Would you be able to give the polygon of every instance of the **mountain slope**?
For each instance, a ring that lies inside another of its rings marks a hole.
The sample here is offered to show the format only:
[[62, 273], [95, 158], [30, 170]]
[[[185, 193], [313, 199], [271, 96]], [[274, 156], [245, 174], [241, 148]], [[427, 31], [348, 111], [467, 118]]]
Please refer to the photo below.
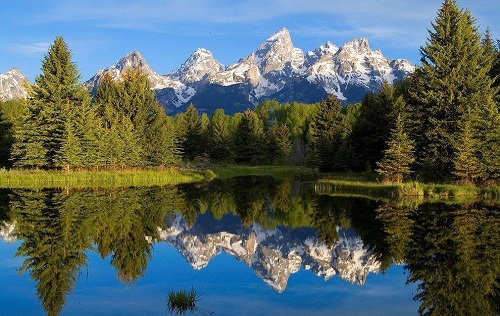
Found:
[[5, 74], [0, 74], [0, 100], [22, 99], [27, 97], [27, 93], [26, 84], [30, 82], [27, 77], [17, 68], [12, 68]]
[[[218, 107], [223, 107], [227, 113], [239, 112], [252, 107], [268, 98], [283, 102], [293, 101], [310, 103], [322, 101], [328, 94], [332, 94], [347, 104], [359, 102], [367, 92], [376, 92], [384, 81], [393, 83], [404, 78], [414, 71], [414, 66], [406, 60], [402, 59], [395, 60], [384, 57], [380, 50], [372, 51], [366, 38], [355, 39], [338, 47], [329, 41], [313, 50], [306, 53], [294, 46], [289, 31], [283, 28], [262, 42], [254, 52], [250, 52], [248, 56], [227, 67], [218, 62], [210, 51], [202, 48], [197, 49], [178, 69], [167, 75], [162, 75], [152, 70], [138, 51], [132, 51], [112, 65], [99, 71], [84, 84], [90, 91], [94, 92], [105, 72], [118, 81], [127, 69], [138, 68], [148, 76], [159, 101], [168, 113], [183, 111], [188, 104], [194, 103], [200, 111], [210, 113]], [[20, 83], [27, 79], [16, 68], [4, 75], [0, 75], [0, 97], [6, 99], [26, 97], [26, 88]]]
[[[161, 76], [151, 70], [143, 59], [139, 62], [127, 62], [144, 70], [150, 77], [159, 100], [168, 113], [182, 111], [190, 103], [194, 103], [200, 111], [210, 113], [220, 106], [228, 113], [238, 112], [252, 107], [268, 98], [283, 102], [293, 101], [310, 103], [322, 101], [328, 94], [333, 94], [346, 104], [359, 102], [367, 92], [373, 92], [378, 90], [383, 81], [392, 83], [407, 76], [414, 70], [414, 66], [404, 59], [393, 60], [384, 57], [379, 50], [372, 51], [366, 38], [357, 39], [346, 43], [339, 47], [329, 42], [305, 54], [301, 49], [294, 47], [289, 31], [283, 28], [262, 42], [255, 51], [250, 53], [247, 58], [242, 58], [236, 63], [226, 67], [216, 60], [210, 51], [201, 48], [196, 50], [178, 69], [167, 75]], [[126, 62], [122, 59], [113, 66], [100, 71], [86, 83], [89, 88], [95, 89], [103, 72], [108, 71], [120, 72]]]

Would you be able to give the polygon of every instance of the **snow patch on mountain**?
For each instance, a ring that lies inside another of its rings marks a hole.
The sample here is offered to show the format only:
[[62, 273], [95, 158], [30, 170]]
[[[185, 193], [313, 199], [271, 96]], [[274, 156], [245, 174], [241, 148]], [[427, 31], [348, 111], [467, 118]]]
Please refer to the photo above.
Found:
[[[363, 97], [364, 93], [377, 91], [383, 82], [393, 83], [404, 78], [414, 71], [415, 66], [403, 59], [392, 60], [384, 57], [380, 50], [372, 51], [366, 38], [356, 39], [343, 44], [340, 48], [329, 41], [304, 55], [301, 49], [293, 46], [290, 33], [286, 28], [282, 28], [259, 45], [255, 52], [251, 52], [247, 58], [241, 58], [238, 62], [226, 67], [216, 60], [210, 51], [202, 48], [197, 49], [178, 69], [167, 75], [163, 76], [151, 70], [140, 54], [135, 51], [127, 55], [113, 66], [100, 71], [86, 83], [91, 90], [96, 88], [103, 73], [108, 72], [118, 81], [124, 69], [138, 67], [148, 74], [160, 103], [169, 113], [186, 104], [207, 84], [218, 85], [222, 87], [217, 93], [230, 94], [223, 99], [231, 99], [231, 93], [238, 91], [246, 91], [250, 103], [257, 104], [268, 98], [279, 95], [280, 91], [287, 87], [287, 98], [294, 98], [293, 84], [307, 82], [314, 86], [319, 87], [327, 93], [334, 95], [346, 103], [357, 102]], [[222, 88], [242, 84], [242, 90]], [[214, 101], [197, 99], [197, 102], [209, 103]], [[298, 96], [305, 94], [298, 91]]]
[[199, 48], [182, 64], [180, 68], [168, 75], [168, 77], [181, 82], [185, 84], [191, 84], [199, 82], [203, 80], [207, 76], [219, 73], [223, 71], [225, 67], [219, 62], [214, 58], [211, 52], [203, 48]]
[[23, 99], [27, 97], [27, 85], [29, 84], [29, 80], [19, 69], [14, 67], [4, 74], [0, 74], [0, 100]]

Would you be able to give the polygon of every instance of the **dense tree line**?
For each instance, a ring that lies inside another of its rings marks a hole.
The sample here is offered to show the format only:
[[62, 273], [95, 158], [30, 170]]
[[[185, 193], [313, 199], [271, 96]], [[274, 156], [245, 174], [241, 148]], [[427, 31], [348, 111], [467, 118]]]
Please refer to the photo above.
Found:
[[445, 0], [430, 31], [426, 45], [421, 48], [421, 66], [407, 79], [394, 85], [383, 83], [379, 92], [367, 94], [361, 103], [342, 107], [340, 101], [331, 95], [319, 104], [263, 102], [255, 108], [231, 116], [218, 109], [210, 116], [198, 113], [194, 104], [174, 117], [167, 116], [156, 100], [147, 77], [138, 70], [129, 70], [117, 83], [105, 74], [93, 98], [79, 83], [79, 75], [68, 48], [62, 38], [57, 38], [42, 62], [42, 74], [37, 77], [27, 100], [16, 107], [14, 102], [2, 102], [0, 114], [0, 161], [6, 167], [60, 169], [87, 168], [126, 168], [170, 165], [182, 161], [246, 164], [280, 164], [307, 165], [326, 172], [343, 171], [378, 171], [386, 182], [400, 182], [411, 176], [426, 180], [453, 180], [464, 183], [488, 184], [500, 182], [500, 132], [499, 91], [500, 49], [488, 32], [482, 38], [469, 11], [460, 9], [454, 0]]

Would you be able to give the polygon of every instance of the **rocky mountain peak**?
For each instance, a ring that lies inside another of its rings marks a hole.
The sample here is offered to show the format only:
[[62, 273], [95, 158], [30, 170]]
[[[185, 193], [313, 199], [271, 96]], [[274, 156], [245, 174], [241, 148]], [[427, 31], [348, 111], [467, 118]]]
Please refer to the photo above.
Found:
[[133, 69], [140, 70], [143, 74], [147, 75], [150, 80], [151, 86], [153, 90], [163, 89], [167, 87], [176, 88], [182, 87], [182, 83], [174, 81], [170, 78], [160, 75], [152, 70], [147, 63], [145, 59], [138, 51], [134, 50], [129, 53], [120, 59], [113, 65], [105, 69], [101, 69], [91, 78], [84, 84], [89, 90], [94, 91], [99, 86], [101, 78], [106, 74], [110, 75], [113, 80], [117, 81], [121, 80], [122, 74], [126, 71]]
[[299, 66], [294, 61], [300, 60], [300, 55], [302, 52], [302, 59], [303, 55], [302, 51], [298, 52], [296, 48], [293, 46], [289, 31], [285, 28], [283, 28], [265, 40], [258, 48], [255, 54], [255, 61], [261, 73], [264, 74], [274, 71], [283, 69], [288, 62], [295, 66]]
[[313, 51], [309, 51], [306, 56], [306, 67], [308, 67], [312, 65], [321, 59], [325, 56], [330, 56], [331, 60], [338, 51], [339, 47], [329, 41], [328, 40], [325, 44], [321, 45], [318, 47]]
[[135, 51], [132, 51], [115, 63], [114, 68], [122, 72], [129, 69], [133, 69], [150, 70], [150, 68], [143, 57], [138, 51], [134, 50]]
[[339, 52], [343, 52], [351, 54], [364, 54], [372, 52], [370, 48], [368, 40], [365, 38], [361, 38], [359, 39], [355, 39], [344, 44], [340, 47]]
[[407, 76], [415, 69], [407, 60], [385, 58], [380, 50], [372, 51], [366, 38], [359, 38], [343, 44], [340, 48], [329, 41], [304, 55], [303, 51], [293, 45], [290, 33], [286, 28], [282, 28], [260, 44], [255, 52], [226, 68], [216, 60], [209, 50], [202, 48], [197, 49], [179, 68], [168, 75], [162, 76], [151, 70], [139, 52], [132, 51], [114, 65], [100, 71], [85, 84], [92, 90], [98, 86], [100, 77], [107, 71], [115, 80], [120, 80], [121, 72], [127, 68], [141, 68], [149, 77], [160, 103], [168, 113], [174, 113], [192, 102], [202, 111], [210, 113], [216, 103], [226, 104], [225, 110], [230, 113], [251, 107], [267, 99], [274, 99], [280, 102], [290, 102], [294, 101], [310, 103], [319, 102], [329, 94], [333, 94], [347, 104], [361, 101], [366, 92], [378, 91], [383, 80], [392, 83]]
[[29, 81], [29, 80], [18, 68], [14, 67], [4, 74], [0, 74], [0, 100], [21, 99], [27, 97], [27, 90], [25, 86]]
[[214, 74], [223, 71], [225, 67], [213, 57], [212, 53], [208, 50], [203, 48], [198, 48], [181, 66], [180, 68], [173, 72], [169, 75], [172, 79], [181, 81], [186, 84], [198, 82], [202, 80], [206, 75]]

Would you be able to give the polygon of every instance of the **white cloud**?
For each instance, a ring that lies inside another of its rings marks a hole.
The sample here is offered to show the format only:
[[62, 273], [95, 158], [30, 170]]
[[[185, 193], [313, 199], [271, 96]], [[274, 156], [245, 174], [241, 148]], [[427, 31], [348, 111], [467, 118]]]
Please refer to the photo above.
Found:
[[[442, 1], [430, 0], [359, 0], [355, 1], [335, 0], [317, 0], [313, 1], [293, 0], [242, 0], [238, 1], [228, 0], [198, 0], [168, 1], [158, 0], [145, 2], [113, 0], [91, 4], [87, 1], [76, 1], [56, 2], [53, 7], [47, 6], [47, 11], [36, 14], [33, 23], [79, 23], [86, 26], [177, 34], [195, 35], [196, 30], [205, 30], [210, 26], [216, 32], [225, 32], [232, 29], [227, 26], [252, 25], [256, 32], [269, 23], [276, 23], [301, 33], [308, 29], [313, 37], [323, 32], [342, 37], [366, 37], [373, 39], [393, 41], [398, 36], [398, 46], [413, 47], [423, 44], [427, 35], [426, 29], [430, 28]], [[489, 26], [494, 37], [500, 36], [500, 30], [495, 24], [491, 25], [491, 21], [496, 21], [496, 14], [500, 14], [500, 0], [463, 0], [458, 3], [460, 7], [466, 7], [478, 15], [478, 23], [483, 28]], [[267, 28], [263, 33], [268, 34]], [[317, 21], [322, 21], [320, 26]]]
[[4, 47], [12, 53], [25, 55], [31, 57], [40, 57], [40, 55], [45, 53], [49, 50], [50, 43], [44, 42], [34, 42], [36, 43], [20, 44], [8, 44]]

